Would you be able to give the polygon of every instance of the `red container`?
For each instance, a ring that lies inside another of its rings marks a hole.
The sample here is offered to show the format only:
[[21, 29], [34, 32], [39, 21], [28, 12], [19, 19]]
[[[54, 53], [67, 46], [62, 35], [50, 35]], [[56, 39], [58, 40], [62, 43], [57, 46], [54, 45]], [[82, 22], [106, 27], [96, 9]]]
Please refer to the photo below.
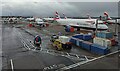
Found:
[[74, 28], [72, 26], [70, 29], [70, 32], [74, 32]]
[[29, 27], [32, 27], [32, 24], [29, 24]]
[[116, 44], [115, 38], [112, 38], [108, 40], [112, 41], [111, 42], [111, 46], [117, 45]]
[[48, 25], [50, 24], [46, 24], [46, 27], [50, 26]]

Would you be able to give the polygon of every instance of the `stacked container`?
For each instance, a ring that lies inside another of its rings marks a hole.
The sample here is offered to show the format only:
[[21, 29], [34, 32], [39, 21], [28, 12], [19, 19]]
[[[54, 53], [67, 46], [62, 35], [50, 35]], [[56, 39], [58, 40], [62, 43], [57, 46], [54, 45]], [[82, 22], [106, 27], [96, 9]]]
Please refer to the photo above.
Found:
[[76, 45], [76, 46], [80, 46], [81, 48], [83, 40], [78, 39], [73, 37], [71, 37], [70, 42]]
[[93, 43], [87, 41], [83, 41], [82, 44], [82, 48], [89, 50], [91, 50], [91, 46]]
[[[95, 38], [94, 42], [95, 41], [98, 43], [100, 43], [100, 44], [98, 44], [89, 42], [87, 41], [82, 40], [77, 38], [71, 37], [70, 42], [74, 44], [75, 45], [87, 50], [93, 52], [91, 53], [100, 54], [105, 54], [109, 53], [109, 51], [108, 47], [103, 46], [99, 45], [102, 44], [103, 45], [105, 44], [100, 42], [102, 41], [100, 40], [104, 40], [101, 38], [102, 39], [98, 38]], [[109, 41], [104, 42], [106, 43], [107, 42]]]
[[88, 34], [83, 34], [83, 38], [82, 39], [87, 41], [88, 40], [92, 39], [92, 35]]
[[103, 54], [101, 55], [109, 53], [109, 49], [106, 47], [96, 44], [92, 44], [91, 47], [91, 52], [98, 54]]
[[79, 39], [77, 38], [71, 37], [70, 42], [77, 46], [82, 47], [80, 48], [86, 49], [90, 51], [91, 47], [91, 46], [93, 43]]
[[113, 38], [113, 33], [112, 32], [108, 32], [102, 31], [103, 32], [99, 32], [95, 35], [98, 37], [108, 39]]
[[77, 39], [72, 37], [70, 40], [71, 43], [76, 44], [76, 40], [74, 39]]
[[66, 36], [59, 36], [59, 40], [64, 44], [66, 44], [66, 42], [69, 42], [70, 38]]
[[116, 45], [116, 41], [115, 38], [108, 39], [111, 41], [111, 46], [112, 46]]
[[79, 39], [86, 40], [84, 41], [91, 40], [92, 39], [92, 35], [88, 34], [77, 34], [71, 37], [73, 37]]
[[77, 34], [73, 36], [71, 36], [78, 39], [82, 39], [83, 38], [83, 34]]
[[103, 32], [98, 32], [97, 31], [96, 36], [98, 36], [93, 39], [93, 43], [98, 44], [102, 46], [104, 46], [108, 48], [109, 50], [110, 48], [110, 46], [114, 44], [114, 41], [112, 40], [113, 36], [113, 33], [112, 32], [108, 32], [102, 31]]
[[93, 43], [98, 44], [102, 46], [108, 47], [108, 49], [110, 49], [111, 43], [111, 41], [107, 39], [96, 37], [93, 39]]

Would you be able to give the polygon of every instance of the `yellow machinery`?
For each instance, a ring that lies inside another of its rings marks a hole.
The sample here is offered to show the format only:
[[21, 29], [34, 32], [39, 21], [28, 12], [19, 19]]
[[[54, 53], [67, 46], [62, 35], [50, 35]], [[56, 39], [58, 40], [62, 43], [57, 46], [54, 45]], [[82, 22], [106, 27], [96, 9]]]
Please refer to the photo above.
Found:
[[57, 50], [62, 50], [63, 48], [62, 49], [62, 44], [59, 39], [57, 39], [53, 42], [53, 46], [56, 47]]
[[[61, 38], [61, 39], [55, 39], [53, 43], [53, 45], [56, 49], [57, 50], [70, 49], [72, 48], [72, 44], [69, 42], [68, 38], [66, 38], [62, 39], [61, 37], [62, 36], [58, 37]], [[65, 37], [65, 36], [64, 35], [64, 37]], [[67, 40], [66, 41], [66, 39], [67, 39]]]

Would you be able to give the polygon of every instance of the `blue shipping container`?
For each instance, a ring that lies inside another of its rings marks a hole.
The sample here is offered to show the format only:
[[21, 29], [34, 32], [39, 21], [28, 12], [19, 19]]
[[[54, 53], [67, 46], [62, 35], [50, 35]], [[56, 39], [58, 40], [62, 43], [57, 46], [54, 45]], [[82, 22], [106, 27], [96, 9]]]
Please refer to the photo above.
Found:
[[79, 46], [79, 40], [76, 40], [76, 45]]
[[102, 54], [103, 55], [109, 53], [109, 51], [107, 47], [104, 47], [100, 45], [96, 44], [92, 44], [91, 47], [91, 52], [98, 54]]
[[75, 38], [82, 39], [83, 38], [83, 34], [78, 34], [73, 36], [71, 36]]
[[88, 41], [86, 40], [91, 40], [92, 39], [92, 35], [86, 34], [84, 34], [82, 39]]
[[65, 28], [66, 33], [67, 32], [70, 32], [70, 29], [69, 28]]
[[85, 41], [83, 41], [82, 44], [82, 48], [89, 50], [91, 50], [91, 46], [93, 43]]
[[66, 25], [65, 28], [70, 29], [71, 27], [72, 26]]
[[113, 38], [113, 33], [109, 32], [108, 31], [104, 37], [108, 39], [111, 38]]
[[111, 32], [98, 32], [96, 35], [97, 37], [104, 38], [108, 39], [113, 37], [113, 33]]
[[76, 45], [81, 47], [82, 45], [83, 40], [77, 39], [76, 40]]
[[70, 41], [71, 43], [76, 44], [76, 39], [75, 38], [71, 38]]
[[96, 35], [96, 36], [101, 38], [102, 35], [101, 32], [97, 32]]
[[83, 40], [79, 40], [79, 46], [82, 47], [82, 44]]
[[76, 38], [71, 37], [73, 38], [69, 39], [71, 40], [69, 41], [77, 46], [82, 46], [82, 42], [84, 41]]

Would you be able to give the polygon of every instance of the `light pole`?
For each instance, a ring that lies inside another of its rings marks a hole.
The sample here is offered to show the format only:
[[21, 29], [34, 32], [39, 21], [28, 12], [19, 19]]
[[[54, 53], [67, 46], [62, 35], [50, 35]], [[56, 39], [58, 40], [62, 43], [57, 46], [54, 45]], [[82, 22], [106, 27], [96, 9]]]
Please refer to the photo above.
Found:
[[98, 18], [96, 21], [96, 25], [95, 36], [98, 30]]
[[118, 34], [117, 29], [118, 31], [117, 20], [116, 18], [115, 21], [115, 32], [114, 36], [117, 36]]

